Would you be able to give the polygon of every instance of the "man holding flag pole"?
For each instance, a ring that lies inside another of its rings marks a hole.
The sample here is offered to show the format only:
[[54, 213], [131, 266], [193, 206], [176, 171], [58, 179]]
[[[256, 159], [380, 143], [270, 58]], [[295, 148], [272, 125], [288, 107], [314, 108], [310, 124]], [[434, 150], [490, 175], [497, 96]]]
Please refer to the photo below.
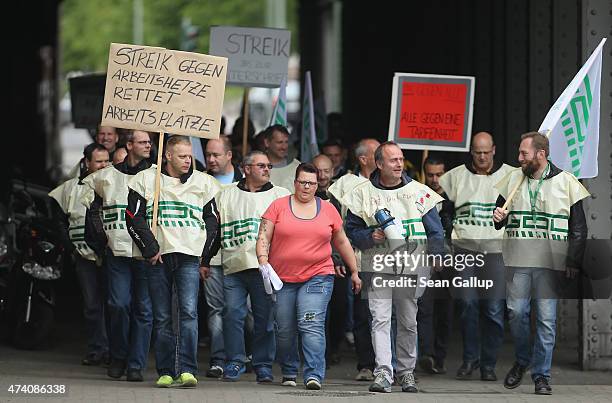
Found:
[[[503, 251], [504, 262], [507, 268], [506, 282], [509, 323], [514, 340], [516, 362], [505, 377], [504, 386], [510, 390], [519, 386], [526, 371], [529, 367], [537, 395], [552, 395], [550, 383], [552, 357], [555, 341], [557, 300], [565, 282], [575, 278], [582, 264], [587, 234], [587, 225], [581, 201], [590, 195], [578, 179], [597, 176], [597, 158], [599, 119], [599, 100], [603, 39], [590, 57], [550, 110], [538, 131], [522, 134], [518, 157], [521, 167], [505, 176], [496, 186], [500, 193], [493, 215], [496, 230], [505, 227]], [[532, 348], [529, 341], [530, 311], [532, 298], [536, 309], [536, 333]]]

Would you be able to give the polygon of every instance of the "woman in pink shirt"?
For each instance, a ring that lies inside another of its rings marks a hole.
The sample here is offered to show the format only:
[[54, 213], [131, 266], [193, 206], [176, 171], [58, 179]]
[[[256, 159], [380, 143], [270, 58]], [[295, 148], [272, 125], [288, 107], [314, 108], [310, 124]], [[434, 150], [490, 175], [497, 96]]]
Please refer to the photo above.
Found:
[[284, 284], [278, 293], [275, 311], [277, 326], [277, 358], [281, 365], [283, 377], [282, 385], [295, 387], [300, 358], [297, 349], [298, 332], [301, 338], [304, 358], [304, 382], [307, 389], [319, 390], [325, 374], [325, 321], [327, 306], [333, 290], [334, 266], [331, 257], [331, 242], [337, 250], [351, 272], [351, 279], [355, 293], [359, 292], [362, 285], [357, 273], [355, 255], [343, 228], [342, 219], [332, 204], [315, 197], [317, 186], [317, 169], [310, 163], [301, 163], [296, 170], [295, 191], [293, 195], [281, 198], [272, 203], [262, 217], [256, 250], [260, 267], [268, 264], [272, 266]]

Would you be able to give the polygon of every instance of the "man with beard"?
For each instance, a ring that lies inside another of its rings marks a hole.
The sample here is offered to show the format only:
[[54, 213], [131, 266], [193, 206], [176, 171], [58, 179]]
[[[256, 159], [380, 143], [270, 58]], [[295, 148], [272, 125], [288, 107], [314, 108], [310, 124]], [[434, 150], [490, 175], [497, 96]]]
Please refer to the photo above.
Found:
[[[223, 272], [223, 287], [225, 299], [223, 318], [223, 337], [226, 360], [223, 376], [223, 381], [238, 381], [245, 368], [247, 359], [245, 350], [244, 327], [247, 310], [247, 295], [250, 299], [254, 320], [252, 347], [252, 362], [258, 384], [273, 382], [272, 365], [275, 355], [274, 325], [272, 321], [272, 299], [265, 287], [255, 250], [261, 217], [274, 200], [291, 194], [287, 189], [273, 185], [270, 181], [271, 164], [267, 156], [261, 151], [253, 151], [244, 158], [243, 165], [246, 178], [226, 187], [215, 197], [219, 211]], [[200, 271], [203, 278], [207, 275], [208, 267], [201, 267]]]
[[[515, 170], [506, 175], [496, 186], [500, 192], [493, 215], [496, 230], [505, 227], [504, 236], [503, 255], [506, 271], [507, 304], [510, 328], [514, 341], [516, 362], [505, 377], [504, 386], [510, 390], [520, 385], [525, 371], [530, 367], [536, 394], [545, 395], [553, 394], [550, 385], [550, 372], [555, 341], [557, 302], [565, 281], [576, 278], [582, 262], [587, 234], [587, 229], [582, 202], [590, 194], [572, 174], [557, 168], [549, 159], [549, 142], [547, 137], [537, 132], [529, 132], [521, 136], [518, 159], [522, 170]], [[533, 301], [536, 312], [536, 332], [532, 347], [530, 343], [530, 309]], [[519, 187], [506, 210], [502, 208], [513, 189], [520, 183]]]
[[151, 145], [149, 133], [145, 131], [133, 130], [128, 135], [126, 146], [128, 153], [124, 161], [118, 164], [107, 167], [83, 179], [83, 183], [94, 191], [85, 193], [80, 201], [89, 209], [86, 219], [91, 225], [86, 225], [85, 240], [98, 256], [105, 256], [108, 276], [108, 285], [109, 339], [111, 362], [106, 375], [119, 380], [127, 371], [127, 381], [143, 382], [142, 372], [145, 368], [148, 354], [153, 320], [149, 290], [147, 266], [142, 259], [136, 259], [133, 253], [136, 249], [126, 227], [125, 218], [125, 209], [128, 204], [128, 182], [132, 176], [152, 165], [146, 160], [150, 157]]
[[270, 162], [273, 168], [270, 174], [270, 181], [274, 184], [286, 188], [293, 193], [294, 187], [295, 171], [300, 162], [296, 159], [290, 162], [288, 160], [289, 133], [286, 127], [277, 124], [269, 127], [264, 131], [266, 151]]
[[[501, 240], [503, 235], [494, 229], [491, 217], [499, 192], [494, 186], [513, 168], [505, 164], [496, 164], [494, 160], [495, 148], [492, 136], [486, 132], [479, 132], [473, 136], [470, 149], [471, 157], [470, 161], [449, 171], [440, 178], [440, 184], [452, 205], [441, 213], [444, 223], [452, 223], [452, 231], [451, 235], [456, 255], [462, 255], [473, 263], [455, 272], [450, 276], [465, 279], [492, 279], [495, 285], [494, 289], [485, 291], [475, 287], [454, 288], [455, 298], [459, 300], [463, 341], [463, 363], [456, 373], [456, 379], [465, 380], [470, 379], [473, 371], [480, 367], [480, 378], [484, 381], [493, 381], [497, 379], [495, 372], [498, 351], [503, 342], [504, 330], [503, 260], [501, 253]], [[484, 261], [483, 267], [479, 267], [476, 263], [481, 255]]]

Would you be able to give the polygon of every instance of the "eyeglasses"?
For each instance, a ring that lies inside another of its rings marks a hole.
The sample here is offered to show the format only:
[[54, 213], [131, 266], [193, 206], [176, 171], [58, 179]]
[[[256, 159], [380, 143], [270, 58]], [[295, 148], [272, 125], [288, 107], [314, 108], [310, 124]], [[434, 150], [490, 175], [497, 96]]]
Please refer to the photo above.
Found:
[[310, 187], [314, 186], [318, 184], [317, 182], [305, 181], [295, 180], [295, 182], [296, 182], [302, 186], [305, 187], [307, 186]]
[[273, 167], [273, 165], [271, 164], [258, 163], [256, 164], [247, 164], [245, 165], [251, 166], [255, 166], [259, 168], [259, 169], [263, 169], [267, 167], [267, 168], [271, 170]]

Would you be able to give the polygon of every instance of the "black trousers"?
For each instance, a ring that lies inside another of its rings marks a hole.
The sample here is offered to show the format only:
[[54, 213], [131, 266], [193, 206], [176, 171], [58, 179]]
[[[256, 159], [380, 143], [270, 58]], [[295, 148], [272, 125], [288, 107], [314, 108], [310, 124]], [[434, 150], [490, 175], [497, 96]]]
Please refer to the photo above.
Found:
[[[449, 288], [427, 288], [423, 296], [418, 299], [417, 325], [419, 357], [428, 356], [432, 356], [436, 362], [442, 364], [447, 355], [448, 343], [451, 331], [451, 326], [453, 318], [453, 300], [451, 296]], [[443, 272], [433, 272], [431, 280], [439, 280], [448, 278], [448, 273]]]

